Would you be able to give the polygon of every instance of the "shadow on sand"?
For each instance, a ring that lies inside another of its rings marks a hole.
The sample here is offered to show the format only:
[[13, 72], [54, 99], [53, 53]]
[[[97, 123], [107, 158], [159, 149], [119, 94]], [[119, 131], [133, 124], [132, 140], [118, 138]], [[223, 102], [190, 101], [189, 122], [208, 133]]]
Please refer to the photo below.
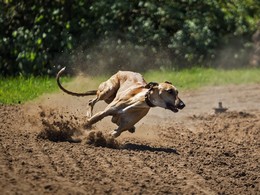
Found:
[[145, 151], [156, 152], [160, 152], [173, 153], [179, 155], [180, 155], [177, 151], [176, 149], [169, 148], [165, 148], [153, 147], [141, 144], [139, 144], [127, 143], [123, 145], [119, 148], [122, 149], [132, 150], [139, 151]]

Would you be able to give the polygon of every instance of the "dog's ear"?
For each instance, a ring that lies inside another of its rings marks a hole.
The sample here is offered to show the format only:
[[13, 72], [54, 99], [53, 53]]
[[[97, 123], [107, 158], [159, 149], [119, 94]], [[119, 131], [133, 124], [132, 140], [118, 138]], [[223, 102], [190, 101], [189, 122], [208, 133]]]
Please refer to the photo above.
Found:
[[173, 85], [172, 84], [172, 83], [168, 81], [165, 81], [165, 83]]
[[154, 87], [160, 85], [158, 83], [154, 82], [150, 82], [144, 87], [150, 89]]

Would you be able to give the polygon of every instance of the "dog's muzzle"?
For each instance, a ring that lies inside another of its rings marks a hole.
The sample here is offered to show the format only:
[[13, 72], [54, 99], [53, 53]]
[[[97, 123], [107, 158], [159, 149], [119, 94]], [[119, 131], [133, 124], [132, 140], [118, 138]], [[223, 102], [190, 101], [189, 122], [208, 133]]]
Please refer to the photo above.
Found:
[[183, 109], [185, 106], [184, 102], [181, 100], [179, 99], [177, 100], [175, 105], [173, 105], [169, 103], [166, 104], [167, 108], [165, 109], [170, 109], [172, 111], [176, 113], [176, 111], [177, 113], [179, 109]]

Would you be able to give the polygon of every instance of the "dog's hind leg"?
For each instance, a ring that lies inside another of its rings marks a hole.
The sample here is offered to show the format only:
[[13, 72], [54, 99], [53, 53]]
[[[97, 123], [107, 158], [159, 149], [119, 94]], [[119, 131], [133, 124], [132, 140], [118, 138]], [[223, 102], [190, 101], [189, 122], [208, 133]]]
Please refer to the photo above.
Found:
[[88, 106], [89, 104], [89, 106], [87, 110], [86, 116], [88, 117], [92, 117], [93, 113], [93, 108], [95, 104], [99, 101], [99, 99], [97, 96], [95, 99], [89, 100]]

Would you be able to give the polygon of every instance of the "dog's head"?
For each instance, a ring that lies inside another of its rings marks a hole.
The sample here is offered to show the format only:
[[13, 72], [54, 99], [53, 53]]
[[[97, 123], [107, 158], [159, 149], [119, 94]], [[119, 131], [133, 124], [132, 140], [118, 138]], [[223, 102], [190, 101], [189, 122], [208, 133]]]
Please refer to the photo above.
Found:
[[168, 109], [174, 112], [178, 112], [179, 109], [183, 109], [185, 106], [184, 102], [178, 97], [178, 91], [175, 86], [173, 86], [171, 82], [165, 81], [167, 82], [162, 83], [158, 83], [152, 82], [147, 84], [147, 87], [151, 89], [151, 102], [156, 106], [162, 107], [166, 109]]

